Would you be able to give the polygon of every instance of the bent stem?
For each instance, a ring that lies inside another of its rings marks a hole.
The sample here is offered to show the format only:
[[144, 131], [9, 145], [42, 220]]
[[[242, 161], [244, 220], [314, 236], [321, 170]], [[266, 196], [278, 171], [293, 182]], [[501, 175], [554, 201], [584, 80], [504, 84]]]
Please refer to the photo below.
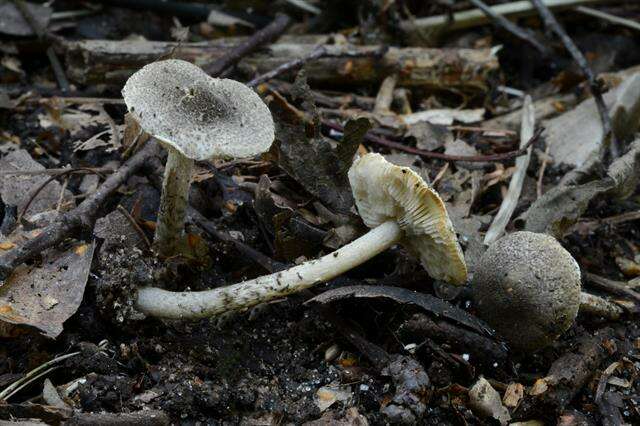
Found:
[[183, 244], [184, 225], [186, 216], [192, 172], [194, 161], [188, 158], [175, 149], [167, 146], [168, 156], [166, 163], [160, 204], [153, 245], [155, 251], [162, 257], [169, 257], [178, 254]]
[[316, 260], [312, 260], [286, 270], [244, 282], [210, 290], [195, 292], [173, 292], [151, 287], [139, 289], [137, 296], [137, 308], [145, 314], [157, 317], [172, 319], [191, 319], [202, 318], [248, 307], [303, 290], [312, 286], [329, 280], [361, 264], [397, 243], [402, 236], [402, 231], [396, 222], [390, 221], [382, 224], [356, 240], [337, 250]]

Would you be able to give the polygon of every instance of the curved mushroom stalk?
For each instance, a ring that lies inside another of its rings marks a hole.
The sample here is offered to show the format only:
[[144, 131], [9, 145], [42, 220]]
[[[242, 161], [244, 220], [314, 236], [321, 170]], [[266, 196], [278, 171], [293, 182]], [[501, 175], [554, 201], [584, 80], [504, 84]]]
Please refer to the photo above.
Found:
[[226, 312], [246, 308], [293, 293], [332, 279], [372, 258], [399, 242], [404, 233], [396, 222], [389, 221], [373, 229], [366, 234], [338, 250], [318, 259], [309, 261], [287, 270], [260, 277], [249, 281], [210, 290], [194, 292], [172, 292], [157, 288], [150, 287], [139, 289], [137, 297], [137, 308], [145, 314], [157, 317], [171, 319], [194, 319], [212, 316]]
[[137, 297], [137, 308], [146, 314], [165, 318], [180, 319], [199, 318], [245, 308], [293, 293], [331, 279], [359, 265], [397, 243], [402, 243], [412, 253], [418, 256], [422, 264], [432, 277], [454, 285], [463, 285], [467, 279], [467, 271], [463, 256], [443, 203], [438, 194], [410, 169], [393, 165], [377, 154], [368, 154], [355, 161], [349, 172], [349, 178], [356, 203], [364, 221], [373, 230], [338, 250], [319, 259], [310, 261], [287, 270], [226, 287], [198, 292], [171, 292], [156, 288], [144, 288], [139, 290]]
[[189, 192], [194, 161], [172, 148], [168, 148], [168, 157], [166, 162], [160, 206], [154, 240], [154, 249], [161, 257], [168, 257], [180, 251], [184, 242], [184, 226], [188, 204]]

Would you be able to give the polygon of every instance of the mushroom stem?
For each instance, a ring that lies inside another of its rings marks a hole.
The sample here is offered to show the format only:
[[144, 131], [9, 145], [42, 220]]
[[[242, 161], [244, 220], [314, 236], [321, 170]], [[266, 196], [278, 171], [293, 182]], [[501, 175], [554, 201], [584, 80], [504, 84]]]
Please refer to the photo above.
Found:
[[183, 243], [184, 228], [194, 161], [173, 148], [166, 146], [168, 153], [165, 169], [162, 192], [154, 240], [154, 249], [161, 257], [169, 257], [179, 253]]
[[393, 221], [388, 221], [371, 230], [366, 234], [341, 248], [316, 260], [312, 260], [286, 270], [240, 283], [210, 290], [194, 292], [172, 292], [157, 288], [147, 287], [139, 290], [137, 296], [137, 307], [141, 312], [152, 316], [171, 319], [191, 319], [202, 318], [248, 307], [303, 290], [312, 286], [329, 280], [363, 263], [399, 242], [403, 233], [398, 224]]

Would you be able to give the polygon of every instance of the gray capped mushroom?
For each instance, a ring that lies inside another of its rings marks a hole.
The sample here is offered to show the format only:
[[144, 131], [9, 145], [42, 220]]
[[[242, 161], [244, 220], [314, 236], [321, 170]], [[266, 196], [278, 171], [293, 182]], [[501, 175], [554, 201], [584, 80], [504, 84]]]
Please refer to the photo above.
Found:
[[233, 80], [212, 78], [198, 67], [186, 61], [172, 59], [151, 63], [134, 73], [127, 81], [122, 92], [127, 107], [145, 131], [157, 139], [168, 152], [154, 243], [154, 248], [160, 256], [167, 257], [177, 254], [182, 246], [185, 219], [189, 190], [194, 162], [215, 158], [242, 158], [251, 157], [268, 151], [274, 139], [274, 124], [269, 109], [255, 92], [243, 84]]
[[614, 318], [622, 314], [622, 308], [602, 298], [581, 292], [581, 272], [578, 264], [568, 251], [564, 249], [556, 239], [549, 235], [523, 231], [510, 234], [494, 242], [482, 256], [476, 268], [471, 286], [474, 302], [479, 316], [492, 326], [517, 351], [534, 351], [550, 344], [572, 325], [579, 311], [592, 315]]
[[294, 293], [331, 279], [361, 264], [396, 244], [401, 243], [417, 256], [432, 277], [454, 285], [466, 284], [467, 272], [464, 258], [442, 200], [417, 174], [408, 168], [395, 166], [377, 154], [368, 154], [355, 161], [349, 172], [349, 178], [356, 203], [365, 224], [372, 228], [368, 233], [334, 252], [283, 271], [244, 282], [210, 290], [195, 292], [172, 292], [157, 288], [147, 287], [138, 290], [136, 305], [139, 310], [148, 315], [176, 319], [189, 319], [205, 317], [245, 308]]

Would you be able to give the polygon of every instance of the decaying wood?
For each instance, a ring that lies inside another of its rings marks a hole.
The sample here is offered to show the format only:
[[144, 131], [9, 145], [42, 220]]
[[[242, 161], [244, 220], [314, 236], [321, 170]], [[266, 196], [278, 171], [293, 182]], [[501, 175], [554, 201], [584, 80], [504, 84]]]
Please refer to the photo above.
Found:
[[128, 413], [76, 413], [64, 424], [70, 426], [122, 426], [134, 424], [138, 426], [167, 426], [171, 424], [170, 418], [165, 412], [157, 410], [140, 410], [140, 411]]
[[[447, 15], [437, 15], [403, 21], [400, 27], [407, 33], [424, 30], [445, 28], [444, 29], [451, 31], [487, 24], [491, 21], [481, 9], [471, 9], [455, 13], [451, 17]], [[496, 5], [491, 7], [491, 11], [497, 15], [513, 18], [535, 14], [535, 10], [531, 3], [527, 0], [520, 0]], [[545, 0], [545, 4], [552, 9], [559, 9], [586, 4], [592, 4], [601, 3], [607, 0]]]
[[[333, 45], [327, 44], [322, 47], [328, 52], [328, 56], [309, 61], [306, 66], [309, 81], [321, 84], [341, 84], [364, 85], [380, 82], [390, 74], [398, 72], [398, 86], [424, 86], [437, 89], [455, 89], [487, 91], [489, 83], [500, 67], [493, 49], [479, 49], [391, 48], [379, 59], [373, 54], [379, 51], [379, 46]], [[67, 74], [74, 81], [84, 84], [107, 83], [120, 84], [141, 66], [173, 53], [174, 57], [192, 61], [198, 64], [209, 63], [226, 54], [240, 39], [220, 40], [215, 42], [179, 44], [174, 42], [90, 40], [64, 42], [62, 46], [66, 52]], [[251, 74], [267, 72], [293, 60], [308, 56], [319, 46], [312, 44], [281, 42], [272, 45], [267, 49], [241, 60], [238, 65], [241, 70]]]
[[516, 412], [516, 418], [523, 419], [534, 418], [539, 415], [551, 416], [562, 411], [583, 388], [594, 375], [602, 364], [615, 348], [615, 344], [612, 342], [613, 330], [609, 328], [605, 328], [591, 336], [585, 336], [575, 350], [567, 352], [553, 363], [546, 377], [538, 380], [529, 394], [525, 399]]

